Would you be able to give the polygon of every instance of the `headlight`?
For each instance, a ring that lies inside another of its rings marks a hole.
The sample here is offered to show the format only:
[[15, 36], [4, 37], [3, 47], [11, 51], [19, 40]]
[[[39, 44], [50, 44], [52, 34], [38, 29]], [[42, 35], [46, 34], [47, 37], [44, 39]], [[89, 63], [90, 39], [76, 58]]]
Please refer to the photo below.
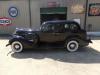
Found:
[[16, 34], [16, 30], [12, 33], [15, 35]]
[[17, 32], [19, 29], [20, 28], [16, 28], [14, 32], [13, 33], [13, 34], [17, 34]]

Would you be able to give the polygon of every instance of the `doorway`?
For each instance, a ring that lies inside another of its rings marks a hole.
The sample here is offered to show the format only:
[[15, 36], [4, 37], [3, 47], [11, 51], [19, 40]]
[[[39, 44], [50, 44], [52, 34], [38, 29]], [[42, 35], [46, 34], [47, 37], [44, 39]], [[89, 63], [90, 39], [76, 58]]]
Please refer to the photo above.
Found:
[[60, 7], [56, 8], [41, 8], [40, 11], [41, 15], [40, 13], [41, 24], [42, 23], [46, 21], [59, 20], [67, 20], [67, 8], [65, 7]]

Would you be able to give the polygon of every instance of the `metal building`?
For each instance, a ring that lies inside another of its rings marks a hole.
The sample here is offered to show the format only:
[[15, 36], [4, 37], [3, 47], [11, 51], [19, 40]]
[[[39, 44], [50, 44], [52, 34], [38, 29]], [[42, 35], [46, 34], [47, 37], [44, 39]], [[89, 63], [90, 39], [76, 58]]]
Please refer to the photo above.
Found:
[[1, 0], [0, 1], [0, 34], [12, 34], [14, 32], [15, 28], [38, 28], [41, 24], [43, 22], [49, 20], [54, 20], [58, 19], [63, 20], [74, 20], [78, 22], [79, 24], [80, 22], [81, 27], [86, 29], [87, 30], [96, 31], [100, 31], [100, 0], [3, 0], [5, 1]]

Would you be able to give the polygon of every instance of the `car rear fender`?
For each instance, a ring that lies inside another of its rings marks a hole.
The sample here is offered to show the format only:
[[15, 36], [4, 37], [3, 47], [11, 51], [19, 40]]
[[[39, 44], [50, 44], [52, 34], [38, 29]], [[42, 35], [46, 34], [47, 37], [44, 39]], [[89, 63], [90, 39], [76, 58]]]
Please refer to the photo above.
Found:
[[76, 39], [77, 41], [82, 38], [76, 35], [72, 35], [74, 36], [70, 36], [65, 39], [65, 41], [66, 41], [70, 39]]
[[71, 36], [66, 38], [65, 42], [69, 40], [73, 40], [72, 39], [76, 40], [79, 44], [81, 46], [89, 43], [90, 40], [87, 41], [87, 39], [83, 39], [80, 37], [76, 35], [77, 36]]

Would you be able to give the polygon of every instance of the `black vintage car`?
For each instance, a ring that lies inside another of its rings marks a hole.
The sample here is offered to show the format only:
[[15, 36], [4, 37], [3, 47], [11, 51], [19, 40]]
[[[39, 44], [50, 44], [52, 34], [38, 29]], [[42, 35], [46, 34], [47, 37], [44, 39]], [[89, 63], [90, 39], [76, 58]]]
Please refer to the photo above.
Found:
[[51, 47], [49, 48], [54, 47], [62, 47], [67, 49], [65, 50], [68, 50], [70, 52], [74, 52], [78, 50], [80, 48], [78, 47], [83, 47], [89, 45], [87, 44], [92, 43], [90, 39], [87, 39], [87, 35], [85, 30], [81, 29], [78, 23], [74, 21], [59, 20], [57, 21], [49, 21], [45, 22], [41, 25], [40, 29], [36, 30], [28, 29], [16, 29], [16, 30], [12, 37], [9, 41], [9, 45], [8, 43], [7, 46], [10, 45], [11, 45], [12, 50], [15, 52], [19, 52], [23, 51], [23, 49], [30, 48], [34, 48], [49, 47], [47, 48]]

